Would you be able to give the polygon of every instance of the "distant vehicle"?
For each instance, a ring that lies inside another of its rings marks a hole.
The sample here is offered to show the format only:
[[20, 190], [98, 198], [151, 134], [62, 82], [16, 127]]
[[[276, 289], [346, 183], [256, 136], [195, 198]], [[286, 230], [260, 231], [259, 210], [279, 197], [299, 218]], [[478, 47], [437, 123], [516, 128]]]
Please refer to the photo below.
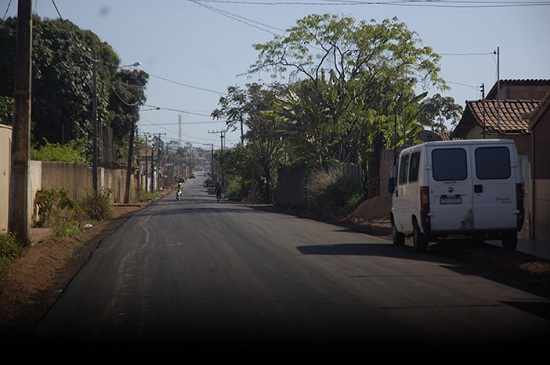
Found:
[[429, 242], [449, 236], [465, 236], [480, 240], [487, 238], [500, 239], [504, 248], [514, 250], [517, 245], [517, 232], [521, 230], [524, 221], [523, 190], [520, 173], [519, 161], [514, 140], [471, 140], [426, 142], [403, 150], [400, 154], [398, 164], [394, 169], [395, 174], [390, 177], [389, 190], [392, 194], [391, 222], [393, 243], [397, 245], [403, 245], [406, 236], [412, 236], [415, 249], [419, 251], [426, 251]]
[[196, 177], [195, 173], [191, 173], [189, 177], [190, 178], [196, 178]]

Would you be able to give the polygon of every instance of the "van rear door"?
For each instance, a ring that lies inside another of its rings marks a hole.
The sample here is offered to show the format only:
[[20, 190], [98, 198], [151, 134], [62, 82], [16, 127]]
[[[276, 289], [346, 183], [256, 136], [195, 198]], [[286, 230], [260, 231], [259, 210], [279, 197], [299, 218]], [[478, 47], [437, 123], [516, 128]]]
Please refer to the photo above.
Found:
[[515, 229], [517, 225], [516, 182], [516, 168], [517, 162], [515, 148], [512, 144], [474, 145], [471, 148], [473, 179], [473, 205], [474, 229], [479, 230], [506, 230]]
[[434, 146], [428, 150], [428, 165], [432, 167], [429, 174], [430, 182], [430, 199], [431, 231], [459, 232], [473, 229], [472, 194], [472, 180], [470, 171], [469, 148], [468, 144]]

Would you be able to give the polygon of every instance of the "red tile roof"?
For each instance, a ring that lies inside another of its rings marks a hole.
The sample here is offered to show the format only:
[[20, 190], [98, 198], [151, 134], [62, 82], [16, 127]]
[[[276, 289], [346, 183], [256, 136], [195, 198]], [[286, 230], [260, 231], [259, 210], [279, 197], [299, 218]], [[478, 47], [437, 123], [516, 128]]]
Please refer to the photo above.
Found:
[[475, 101], [467, 101], [467, 108], [473, 115], [479, 125], [484, 125], [488, 133], [517, 134], [525, 134], [529, 133], [529, 124], [528, 115], [532, 112], [539, 106], [541, 100], [501, 100], [500, 103], [496, 100], [479, 100]]

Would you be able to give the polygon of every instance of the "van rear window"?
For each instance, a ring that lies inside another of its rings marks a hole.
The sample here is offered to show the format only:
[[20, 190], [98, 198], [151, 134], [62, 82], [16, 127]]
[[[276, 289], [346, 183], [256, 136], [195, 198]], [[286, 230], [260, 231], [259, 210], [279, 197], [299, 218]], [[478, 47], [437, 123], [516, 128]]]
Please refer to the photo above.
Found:
[[476, 166], [476, 175], [478, 179], [486, 180], [503, 179], [508, 179], [511, 175], [510, 153], [508, 147], [480, 147], [475, 150]]
[[432, 168], [434, 181], [459, 181], [467, 179], [467, 164], [466, 151], [461, 148], [455, 148], [453, 149], [434, 149], [432, 152]]

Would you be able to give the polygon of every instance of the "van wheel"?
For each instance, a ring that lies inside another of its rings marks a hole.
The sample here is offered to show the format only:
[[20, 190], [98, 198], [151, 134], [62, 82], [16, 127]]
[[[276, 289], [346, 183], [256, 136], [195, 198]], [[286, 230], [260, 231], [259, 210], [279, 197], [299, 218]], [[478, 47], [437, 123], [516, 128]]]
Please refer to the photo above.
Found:
[[425, 252], [427, 251], [428, 243], [428, 237], [420, 231], [420, 229], [416, 221], [417, 220], [413, 221], [413, 242], [415, 251], [420, 252]]
[[397, 231], [397, 228], [396, 228], [394, 223], [392, 221], [392, 238], [393, 244], [399, 246], [403, 246], [405, 242], [405, 236], [404, 234]]
[[503, 233], [501, 238], [502, 242], [502, 246], [506, 249], [511, 250], [515, 250], [517, 246], [517, 232], [514, 232], [510, 233]]

